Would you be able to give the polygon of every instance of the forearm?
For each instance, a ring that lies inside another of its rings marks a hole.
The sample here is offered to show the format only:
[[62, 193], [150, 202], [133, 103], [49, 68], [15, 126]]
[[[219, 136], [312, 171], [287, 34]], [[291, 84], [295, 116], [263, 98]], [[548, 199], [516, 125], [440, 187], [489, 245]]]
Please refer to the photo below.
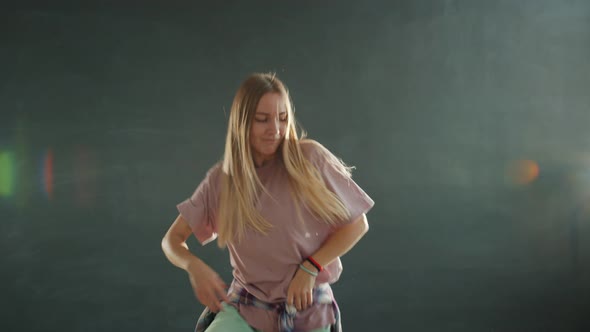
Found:
[[[328, 238], [320, 248], [319, 250], [312, 254], [312, 256], [321, 266], [325, 266], [347, 253], [364, 235], [368, 230], [368, 225], [366, 215], [362, 214], [357, 220], [340, 228]], [[309, 262], [305, 262], [306, 267], [312, 268], [312, 266]]]
[[162, 249], [165, 255], [170, 262], [174, 265], [186, 271], [187, 271], [191, 265], [197, 265], [203, 263], [200, 259], [190, 252], [188, 246], [185, 241], [176, 236], [172, 235], [167, 235], [162, 241]]

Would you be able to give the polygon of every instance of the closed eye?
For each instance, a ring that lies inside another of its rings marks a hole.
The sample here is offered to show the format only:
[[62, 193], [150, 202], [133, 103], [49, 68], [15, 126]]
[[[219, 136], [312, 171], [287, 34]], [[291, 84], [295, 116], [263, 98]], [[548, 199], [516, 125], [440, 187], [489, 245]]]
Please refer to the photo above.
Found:
[[[255, 117], [255, 121], [260, 123], [264, 123], [268, 121], [268, 118], [266, 117], [262, 118]], [[288, 118], [286, 114], [281, 114], [280, 118], [279, 116], [279, 121], [284, 122], [288, 120]]]

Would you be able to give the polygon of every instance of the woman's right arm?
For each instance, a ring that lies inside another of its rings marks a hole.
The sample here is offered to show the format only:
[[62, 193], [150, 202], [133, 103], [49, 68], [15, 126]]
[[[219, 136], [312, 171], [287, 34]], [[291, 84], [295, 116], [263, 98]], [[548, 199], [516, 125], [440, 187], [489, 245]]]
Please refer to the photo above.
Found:
[[161, 246], [164, 253], [168, 260], [174, 265], [184, 270], [189, 274], [189, 278], [194, 291], [195, 295], [200, 302], [214, 312], [221, 310], [221, 301], [228, 301], [226, 290], [227, 286], [215, 271], [197, 257], [190, 252], [186, 241], [192, 233], [191, 228], [183, 217], [179, 215], [169, 229], [162, 240]]

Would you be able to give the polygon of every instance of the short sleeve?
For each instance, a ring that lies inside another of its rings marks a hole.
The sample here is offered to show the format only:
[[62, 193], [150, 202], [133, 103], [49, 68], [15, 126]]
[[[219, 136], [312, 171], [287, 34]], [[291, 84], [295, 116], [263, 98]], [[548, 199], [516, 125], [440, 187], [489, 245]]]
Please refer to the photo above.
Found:
[[217, 239], [216, 214], [218, 203], [218, 183], [220, 168], [221, 165], [217, 164], [208, 171], [206, 176], [199, 185], [191, 196], [177, 205], [177, 210], [188, 223], [198, 241], [203, 245]]
[[327, 187], [337, 196], [348, 210], [350, 215], [350, 219], [343, 222], [349, 223], [354, 221], [364, 213], [366, 213], [374, 206], [374, 202], [368, 194], [347, 174], [343, 172], [334, 164], [339, 163], [339, 159], [335, 156], [327, 149], [317, 142], [313, 141], [304, 145], [310, 145], [303, 150], [308, 150], [308, 157], [312, 163], [317, 167], [321, 174]]

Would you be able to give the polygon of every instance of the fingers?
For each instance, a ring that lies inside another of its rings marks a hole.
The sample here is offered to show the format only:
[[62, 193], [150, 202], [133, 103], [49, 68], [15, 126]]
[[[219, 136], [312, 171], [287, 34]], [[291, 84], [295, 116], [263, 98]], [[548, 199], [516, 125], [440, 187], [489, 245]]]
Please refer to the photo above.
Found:
[[300, 305], [298, 301], [298, 297], [299, 298], [293, 291], [289, 290], [287, 296], [287, 302], [286, 300], [287, 305], [290, 305], [294, 307], [298, 312], [300, 309]]
[[303, 309], [302, 302], [303, 298], [300, 296], [296, 296], [294, 300], [294, 304], [298, 311], [304, 310]]
[[301, 295], [301, 308], [298, 310], [304, 310], [310, 307], [312, 307], [311, 306], [313, 302], [312, 295], [311, 291], [307, 291], [302, 294]]
[[311, 307], [313, 304], [313, 295], [311, 290], [309, 293], [308, 291], [306, 295], [307, 299], [307, 307]]
[[204, 291], [206, 290], [202, 290], [196, 293], [196, 295], [198, 300], [205, 306], [209, 308], [209, 310], [216, 313], [217, 312], [221, 309], [221, 304], [214, 292], [210, 290]]
[[229, 302], [225, 283], [219, 278], [210, 281], [207, 286], [202, 285], [196, 293], [197, 297], [202, 304], [208, 307], [210, 311], [214, 312], [218, 312], [223, 309], [222, 302]]
[[222, 305], [222, 301], [221, 301], [219, 296], [214, 292], [210, 292], [203, 303], [204, 304], [213, 312], [218, 312], [223, 309]]
[[287, 299], [287, 304], [292, 305], [294, 305], [297, 310], [300, 311], [304, 310], [312, 306], [313, 302], [313, 298], [312, 293], [311, 291], [305, 291], [301, 293], [296, 295], [294, 294], [288, 294]]
[[222, 302], [229, 302], [229, 299], [227, 295], [227, 287], [224, 282], [220, 279], [219, 279], [214, 283], [209, 295], [210, 301], [212, 305], [216, 310], [215, 313], [223, 309]]
[[209, 302], [210, 303], [206, 306], [209, 307], [209, 310], [215, 313], [216, 313], [222, 310], [222, 305], [220, 301], [214, 298]]

